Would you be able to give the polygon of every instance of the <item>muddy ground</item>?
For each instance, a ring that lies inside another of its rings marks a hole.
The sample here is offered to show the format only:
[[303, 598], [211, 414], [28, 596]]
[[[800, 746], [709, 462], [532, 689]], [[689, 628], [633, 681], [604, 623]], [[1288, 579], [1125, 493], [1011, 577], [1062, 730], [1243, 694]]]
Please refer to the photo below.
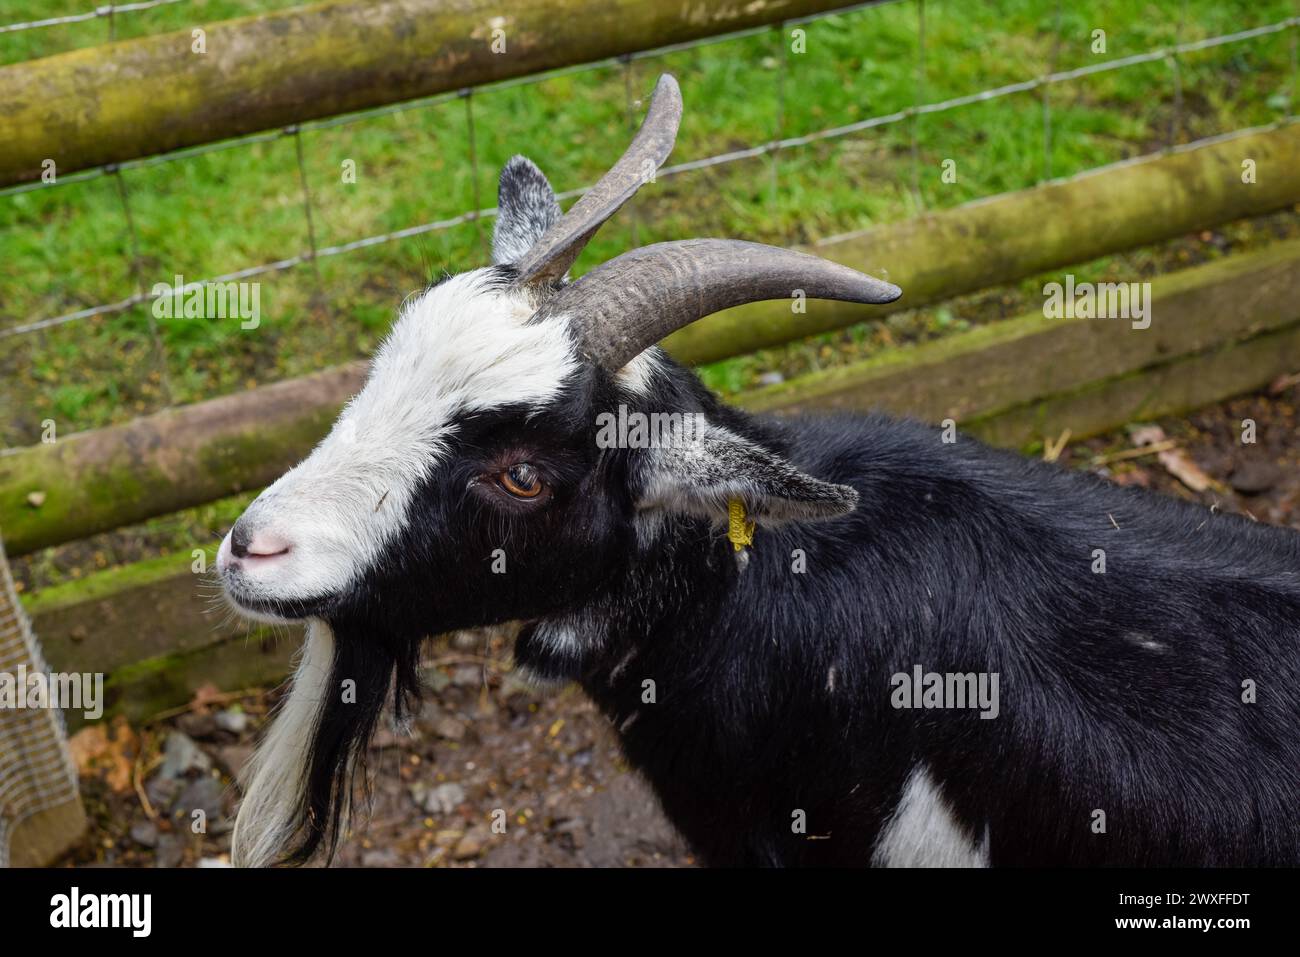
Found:
[[[610, 726], [575, 688], [544, 696], [510, 674], [508, 640], [503, 636], [465, 635], [439, 641], [429, 650], [424, 677], [433, 690], [409, 737], [382, 729], [368, 751], [373, 786], [369, 805], [337, 858], [347, 866], [580, 866], [690, 867], [694, 860], [660, 813], [646, 786], [623, 764]], [[86, 837], [61, 863], [139, 866], [221, 866], [227, 862], [235, 794], [232, 783], [276, 694], [267, 692], [234, 697], [201, 694], [184, 712], [140, 729], [121, 722], [81, 733], [74, 742], [92, 826]], [[1121, 484], [1137, 485], [1266, 522], [1300, 527], [1300, 434], [1296, 419], [1299, 376], [1277, 382], [1270, 391], [1158, 423], [1160, 431], [1133, 429], [1073, 445], [1059, 457], [1063, 465], [1095, 470]]]

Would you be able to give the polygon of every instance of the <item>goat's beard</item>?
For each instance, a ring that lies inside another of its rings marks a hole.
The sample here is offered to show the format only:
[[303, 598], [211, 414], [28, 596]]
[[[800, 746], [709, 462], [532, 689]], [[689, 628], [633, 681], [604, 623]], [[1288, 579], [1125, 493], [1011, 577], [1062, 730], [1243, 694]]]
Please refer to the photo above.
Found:
[[311, 620], [289, 693], [242, 775], [247, 784], [232, 838], [232, 862], [237, 866], [303, 865], [322, 852], [326, 862], [332, 859], [350, 814], [358, 772], [363, 771], [364, 753], [391, 692], [397, 722], [405, 721], [419, 696], [418, 661], [420, 638], [408, 639], [392, 634], [381, 636], [353, 622]]

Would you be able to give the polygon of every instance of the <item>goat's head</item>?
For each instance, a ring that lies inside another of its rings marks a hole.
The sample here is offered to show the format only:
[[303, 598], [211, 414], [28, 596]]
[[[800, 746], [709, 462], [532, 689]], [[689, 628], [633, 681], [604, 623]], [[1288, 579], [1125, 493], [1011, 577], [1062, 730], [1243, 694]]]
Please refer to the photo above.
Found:
[[700, 413], [699, 399], [668, 382], [666, 358], [652, 346], [667, 334], [703, 316], [744, 302], [804, 295], [861, 302], [889, 302], [901, 294], [895, 286], [814, 257], [750, 243], [714, 239], [664, 243], [625, 253], [570, 283], [565, 275], [593, 233], [653, 175], [672, 149], [682, 106], [677, 84], [668, 75], [660, 79], [640, 133], [617, 164], [563, 216], [549, 182], [530, 161], [517, 156], [502, 170], [492, 266], [452, 276], [408, 300], [360, 391], [319, 446], [255, 500], [221, 544], [218, 566], [229, 599], [251, 618], [313, 620], [313, 629], [288, 703], [259, 754], [235, 837], [236, 858], [257, 865], [285, 855], [303, 860], [333, 835], [348, 798], [350, 767], [389, 695], [395, 691], [399, 710], [415, 685], [415, 657], [422, 637], [444, 630], [555, 615], [580, 607], [628, 565], [640, 518], [674, 512], [722, 518], [737, 495], [758, 522], [831, 517], [853, 509], [855, 492], [803, 475], [774, 453], [715, 423], [652, 449], [605, 448], [598, 438], [601, 414], [625, 404], [660, 413]]

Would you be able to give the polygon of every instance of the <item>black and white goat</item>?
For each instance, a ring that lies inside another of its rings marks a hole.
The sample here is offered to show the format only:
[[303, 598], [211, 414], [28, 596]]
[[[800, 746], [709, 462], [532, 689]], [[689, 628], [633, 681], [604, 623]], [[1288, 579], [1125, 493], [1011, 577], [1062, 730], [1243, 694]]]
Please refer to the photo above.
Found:
[[[898, 297], [896, 287], [813, 257], [748, 243], [705, 240], [658, 244], [621, 255], [570, 284], [564, 276], [585, 243], [669, 155], [681, 109], [676, 82], [662, 77], [641, 132], [614, 168], [563, 217], [545, 177], [521, 157], [502, 171], [493, 266], [447, 278], [406, 303], [365, 384], [320, 446], [252, 503], [221, 546], [218, 566], [230, 599], [250, 616], [310, 622], [290, 695], [256, 755], [233, 841], [237, 863], [300, 862], [334, 846], [351, 797], [353, 770], [388, 699], [402, 712], [417, 693], [416, 654], [426, 634], [522, 620], [516, 662], [540, 678], [578, 681], [616, 725], [629, 760], [647, 776], [671, 819], [708, 864], [1300, 864], [1300, 535], [1109, 484], [912, 424], [875, 416], [767, 420], [725, 406], [653, 344], [673, 329], [737, 303], [795, 294], [877, 303]], [[628, 448], [597, 441], [600, 421], [617, 410], [703, 416], [690, 439]], [[951, 707], [952, 676], [996, 680], [991, 708]], [[752, 547], [741, 550], [747, 520], [758, 524]]]

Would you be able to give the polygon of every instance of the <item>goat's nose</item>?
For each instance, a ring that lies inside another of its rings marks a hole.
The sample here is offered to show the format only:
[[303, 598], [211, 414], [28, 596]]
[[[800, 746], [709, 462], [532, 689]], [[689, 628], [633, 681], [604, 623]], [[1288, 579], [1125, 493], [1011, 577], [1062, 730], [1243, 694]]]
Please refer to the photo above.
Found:
[[230, 537], [230, 551], [233, 556], [244, 559], [248, 554], [248, 546], [250, 542], [250, 536], [242, 520], [239, 520], [232, 529]]
[[242, 517], [232, 529], [230, 537], [230, 552], [234, 557], [243, 559], [252, 558], [266, 558], [281, 555], [289, 551], [289, 543], [280, 537], [261, 532], [250, 532]]

